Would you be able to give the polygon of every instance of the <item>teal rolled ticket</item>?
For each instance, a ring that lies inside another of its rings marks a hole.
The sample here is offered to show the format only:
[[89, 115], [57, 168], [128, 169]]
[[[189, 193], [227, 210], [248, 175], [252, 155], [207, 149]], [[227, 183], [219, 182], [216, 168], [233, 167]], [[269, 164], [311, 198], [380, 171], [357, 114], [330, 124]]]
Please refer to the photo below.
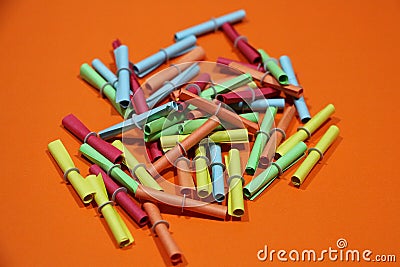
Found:
[[303, 157], [307, 148], [306, 144], [304, 142], [300, 142], [291, 149], [291, 150], [276, 161], [271, 163], [269, 167], [254, 178], [253, 178], [251, 182], [246, 185], [243, 190], [245, 196], [251, 200], [255, 199], [258, 195], [262, 193], [276, 178], [289, 168], [295, 164], [299, 159]]
[[185, 113], [181, 112], [175, 112], [165, 117], [161, 117], [155, 120], [148, 122], [144, 125], [144, 131], [145, 135], [151, 135], [169, 127], [173, 125], [175, 125], [181, 122], [185, 119], [186, 115]]
[[228, 176], [227, 183], [229, 187], [228, 201], [227, 206], [228, 204], [228, 214], [236, 217], [240, 217], [244, 214], [245, 208], [244, 210], [243, 187], [244, 179], [242, 176], [240, 157], [240, 153], [238, 149], [232, 149], [228, 152], [228, 156], [225, 156], [225, 163], [227, 168]]
[[130, 102], [130, 73], [128, 53], [128, 48], [126, 45], [122, 45], [117, 48], [114, 51], [115, 58], [117, 67], [118, 68], [117, 72], [118, 76], [118, 82], [116, 90], [116, 102], [120, 104], [123, 108], [127, 108]]
[[225, 198], [224, 174], [225, 166], [222, 162], [222, 158], [221, 147], [220, 145], [214, 143], [210, 143], [209, 146], [209, 150], [211, 162], [210, 166], [211, 172], [211, 178], [212, 182], [213, 194], [214, 199], [218, 202], [222, 202]]
[[130, 191], [134, 193], [137, 191], [138, 183], [121, 169], [119, 164], [115, 164], [110, 161], [92, 147], [86, 143], [83, 143], [80, 148], [80, 152], [88, 159], [93, 163], [99, 165], [108, 175], [112, 177], [125, 187]]
[[96, 58], [92, 61], [92, 65], [95, 70], [109, 83], [112, 87], [117, 88], [118, 79], [116, 75], [107, 67], [105, 65], [102, 61]]
[[216, 31], [221, 26], [225, 23], [233, 23], [237, 22], [241, 20], [245, 17], [246, 14], [244, 10], [239, 10], [219, 17], [218, 18], [214, 18], [206, 22], [199, 24], [178, 32], [174, 35], [175, 40], [180, 40], [188, 36], [192, 35], [199, 36], [212, 31]]
[[161, 49], [156, 53], [146, 58], [139, 62], [134, 64], [134, 70], [137, 76], [141, 78], [148, 74], [154, 70], [165, 62], [170, 61], [168, 60], [184, 54], [190, 51], [195, 48], [197, 39], [194, 35], [190, 35], [165, 48]]
[[180, 123], [172, 125], [169, 127], [165, 128], [158, 132], [148, 135], [145, 132], [144, 137], [144, 141], [146, 142], [150, 142], [159, 140], [162, 136], [169, 136], [178, 134], [180, 129], [182, 127]]
[[247, 174], [253, 175], [258, 167], [259, 160], [264, 148], [270, 137], [269, 133], [272, 126], [277, 112], [277, 108], [273, 107], [269, 107], [266, 111], [262, 122], [260, 126], [260, 130], [256, 134], [256, 138], [247, 163], [245, 170]]
[[259, 54], [260, 53], [264, 67], [264, 69], [269, 71], [279, 82], [279, 83], [284, 85], [288, 85], [289, 83], [288, 75], [285, 72], [277, 63], [276, 59], [270, 57], [264, 50], [260, 49], [258, 49]]
[[204, 90], [200, 93], [200, 96], [204, 98], [210, 99], [214, 97], [218, 94], [221, 94], [235, 89], [245, 85], [252, 82], [253, 80], [251, 75], [247, 73], [245, 73], [240, 75], [226, 81], [222, 82], [218, 84], [212, 85], [208, 88]]

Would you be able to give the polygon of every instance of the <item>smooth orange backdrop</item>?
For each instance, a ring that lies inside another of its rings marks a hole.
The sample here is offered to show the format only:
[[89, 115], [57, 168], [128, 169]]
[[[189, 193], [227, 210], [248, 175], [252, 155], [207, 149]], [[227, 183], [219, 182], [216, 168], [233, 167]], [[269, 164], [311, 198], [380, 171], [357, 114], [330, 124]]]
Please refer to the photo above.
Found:
[[[335, 246], [337, 238], [346, 238], [351, 249], [370, 249], [376, 254], [396, 254], [400, 262], [400, 200], [398, 123], [399, 91], [398, 85], [400, 6], [399, 1], [112, 1], [21, 1], [3, 0], [0, 4], [0, 75], [2, 81], [0, 126], [1, 157], [0, 210], [0, 266], [160, 266], [169, 265], [160, 245], [150, 234], [147, 226], [141, 229], [123, 214], [137, 242], [129, 248], [122, 250], [117, 248], [103, 221], [99, 219], [95, 208], [82, 206], [71, 188], [62, 183], [61, 173], [47, 151], [47, 142], [60, 138], [71, 153], [78, 168], [86, 175], [89, 163], [78, 155], [79, 142], [60, 126], [62, 117], [72, 112], [95, 131], [121, 120], [106, 100], [101, 98], [97, 92], [78, 78], [80, 64], [98, 57], [108, 64], [112, 62], [111, 41], [118, 37], [129, 46], [131, 60], [135, 62], [170, 44], [175, 32], [213, 17], [242, 8], [248, 13], [246, 19], [235, 27], [256, 47], [262, 48], [275, 57], [285, 54], [290, 56], [302, 85], [312, 115], [330, 102], [338, 109], [330, 123], [337, 123], [341, 130], [340, 138], [330, 150], [322, 163], [313, 170], [304, 187], [297, 189], [289, 185], [291, 170], [257, 200], [246, 204], [248, 214], [246, 220], [225, 222], [163, 213], [164, 218], [170, 222], [172, 235], [185, 254], [185, 266], [261, 266], [290, 265], [277, 262], [258, 262], [256, 252], [266, 244], [272, 249], [324, 249]], [[198, 38], [198, 43], [206, 49], [208, 60], [213, 61], [219, 56], [241, 59], [221, 31]], [[326, 260], [324, 265], [361, 266], [365, 264], [331, 263]], [[395, 266], [388, 263], [379, 266]], [[314, 265], [302, 263], [297, 266]]]

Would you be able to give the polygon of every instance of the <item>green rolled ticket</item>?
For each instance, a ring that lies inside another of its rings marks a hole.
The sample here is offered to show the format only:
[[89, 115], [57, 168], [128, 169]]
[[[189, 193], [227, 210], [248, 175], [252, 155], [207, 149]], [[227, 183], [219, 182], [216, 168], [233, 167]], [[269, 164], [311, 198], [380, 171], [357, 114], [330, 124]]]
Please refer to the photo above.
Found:
[[140, 163], [139, 162], [130, 152], [123, 144], [120, 140], [116, 140], [111, 144], [116, 147], [120, 150], [123, 151], [123, 161], [124, 165], [128, 167], [134, 174], [143, 185], [153, 188], [157, 190], [163, 191], [163, 190], [160, 186], [148, 172], [145, 165]]
[[265, 146], [269, 139], [269, 133], [274, 121], [277, 111], [277, 107], [268, 107], [262, 122], [260, 126], [260, 130], [257, 133], [255, 141], [248, 160], [245, 170], [247, 174], [253, 175], [257, 169], [260, 157], [263, 151]]
[[305, 124], [301, 127], [299, 127], [297, 132], [291, 136], [286, 140], [277, 148], [275, 156], [278, 157], [286, 153], [299, 142], [307, 139], [335, 112], [335, 108], [333, 104], [329, 104], [314, 116]]
[[135, 193], [139, 184], [131, 177], [122, 170], [119, 166], [114, 164], [92, 147], [86, 143], [85, 143], [80, 146], [80, 152], [93, 163], [97, 164], [108, 174], [115, 179], [125, 187], [132, 192]]
[[162, 131], [157, 132], [150, 135], [144, 134], [144, 141], [146, 142], [150, 142], [158, 140], [162, 137], [160, 136], [168, 136], [178, 134], [182, 124], [180, 123], [179, 123], [166, 128], [162, 129]]
[[294, 174], [291, 179], [292, 183], [296, 186], [300, 186], [304, 181], [312, 169], [316, 164], [323, 156], [325, 152], [335, 140], [339, 134], [339, 128], [333, 124], [326, 132], [314, 148], [310, 148], [308, 155]]
[[255, 198], [265, 190], [275, 179], [279, 174], [284, 172], [298, 161], [304, 154], [307, 148], [306, 144], [304, 142], [300, 142], [291, 149], [291, 150], [280, 158], [275, 162], [271, 163], [269, 167], [254, 178], [253, 178], [251, 182], [246, 185], [243, 190], [245, 196], [251, 200]]
[[[208, 137], [212, 142], [217, 143], [241, 143], [248, 142], [248, 133], [247, 129], [236, 129], [232, 130], [218, 131], [213, 133]], [[161, 136], [160, 140], [161, 146], [164, 151], [165, 152], [176, 146], [177, 142], [181, 142], [190, 135], [171, 135], [169, 136]]]
[[64, 174], [64, 178], [66, 182], [69, 181], [79, 196], [83, 203], [88, 204], [93, 200], [93, 195], [95, 192], [94, 188], [80, 175], [79, 170], [75, 166], [68, 152], [61, 141], [62, 140], [56, 140], [48, 144], [49, 151], [53, 157]]
[[[179, 134], [190, 134], [195, 130], [205, 123], [208, 119], [206, 118], [202, 118], [200, 119], [196, 119], [184, 121], [181, 125], [180, 129], [179, 130]], [[238, 115], [249, 120], [253, 122], [258, 122], [259, 115], [258, 111], [253, 113], [248, 113]], [[224, 130], [224, 129], [223, 125], [220, 125], [215, 128], [215, 130]]]
[[212, 192], [212, 186], [211, 179], [208, 167], [208, 159], [206, 156], [206, 150], [205, 145], [200, 144], [196, 149], [195, 152], [195, 156], [194, 160], [195, 164], [196, 179], [196, 183], [197, 195], [201, 198], [205, 198], [209, 196]]
[[243, 183], [244, 181], [242, 175], [240, 157], [240, 153], [238, 149], [231, 149], [225, 159], [226, 168], [228, 173], [228, 178], [227, 182], [229, 186], [228, 204], [228, 214], [232, 216], [241, 217], [244, 213]]
[[282, 69], [264, 50], [260, 49], [258, 49], [258, 51], [262, 57], [262, 61], [264, 65], [264, 69], [269, 71], [279, 82], [280, 84], [287, 85], [289, 84], [288, 77], [287, 75]]
[[186, 114], [182, 112], [174, 112], [176, 113], [170, 115], [167, 117], [162, 117], [147, 123], [144, 126], [144, 131], [145, 135], [151, 135], [158, 132], [162, 131], [162, 130], [174, 125], [184, 120], [186, 116], [185, 117]]
[[81, 65], [80, 70], [80, 74], [81, 78], [88, 82], [90, 84], [101, 92], [101, 94], [105, 95], [114, 107], [123, 118], [125, 114], [125, 110], [121, 108], [121, 106], [115, 101], [116, 99], [116, 90], [94, 70], [91, 66], [86, 63], [85, 63]]
[[95, 200], [98, 207], [98, 211], [102, 214], [106, 221], [115, 239], [120, 247], [125, 247], [133, 243], [134, 239], [125, 223], [121, 217], [118, 213], [114, 208], [111, 201], [109, 201], [104, 183], [101, 174], [97, 176], [93, 175], [89, 175], [86, 179], [92, 186], [96, 191], [95, 196]]
[[221, 94], [245, 85], [253, 81], [252, 76], [249, 74], [245, 73], [223, 82], [219, 84], [213, 85], [208, 88], [200, 93], [201, 97], [210, 99], [214, 97], [218, 94]]

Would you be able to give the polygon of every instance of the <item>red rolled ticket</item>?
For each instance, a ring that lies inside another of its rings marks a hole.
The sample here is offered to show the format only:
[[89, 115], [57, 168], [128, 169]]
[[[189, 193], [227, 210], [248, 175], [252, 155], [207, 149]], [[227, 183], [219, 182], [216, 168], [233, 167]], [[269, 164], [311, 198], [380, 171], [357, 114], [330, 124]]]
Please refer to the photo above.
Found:
[[227, 23], [224, 23], [221, 27], [221, 29], [233, 43], [235, 48], [239, 48], [237, 49], [245, 56], [248, 61], [254, 64], [256, 63], [260, 63], [262, 59], [261, 56], [258, 51], [249, 44], [244, 36], [240, 35], [234, 28], [231, 24]]
[[272, 98], [277, 97], [280, 95], [280, 91], [276, 89], [268, 87], [260, 88], [253, 89], [249, 87], [248, 90], [237, 91], [233, 91], [228, 93], [222, 94], [217, 94], [216, 99], [227, 104], [231, 104], [240, 102], [245, 101], [251, 102], [257, 99], [264, 98]]
[[160, 146], [158, 141], [154, 141], [150, 142], [146, 142], [145, 144], [147, 155], [150, 161], [153, 162], [157, 160], [164, 155], [163, 154], [163, 153]]
[[262, 64], [261, 63], [257, 64], [252, 64], [235, 60], [222, 57], [218, 57], [216, 62], [220, 64], [221, 64], [229, 66], [230, 63], [235, 62], [254, 69], [255, 70], [263, 72], [265, 72], [265, 70]]
[[95, 132], [91, 132], [79, 119], [72, 114], [65, 116], [62, 121], [62, 125], [82, 142], [87, 143], [94, 148], [103, 155], [109, 160], [114, 163], [120, 163], [122, 160], [122, 151], [113, 146], [109, 143], [99, 138]]
[[119, 204], [126, 212], [139, 226], [143, 226], [147, 224], [149, 218], [145, 212], [128, 196], [126, 188], [120, 186], [112, 180], [112, 178], [107, 175], [98, 165], [92, 165], [89, 169], [89, 173], [97, 175], [101, 173], [102, 177], [108, 193], [112, 200]]

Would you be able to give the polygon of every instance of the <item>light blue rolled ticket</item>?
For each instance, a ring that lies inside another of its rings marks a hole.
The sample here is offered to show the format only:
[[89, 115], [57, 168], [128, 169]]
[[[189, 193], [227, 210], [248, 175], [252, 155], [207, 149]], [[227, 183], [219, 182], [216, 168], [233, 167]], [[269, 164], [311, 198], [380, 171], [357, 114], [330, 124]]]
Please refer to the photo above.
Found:
[[[311, 116], [307, 107], [305, 100], [303, 96], [299, 97], [301, 98], [297, 98], [293, 97], [294, 104], [298, 113], [300, 119], [302, 123], [305, 123], [311, 119]], [[293, 69], [290, 58], [285, 55], [280, 57], [280, 63], [282, 67], [282, 68], [286, 73], [288, 76], [289, 83], [295, 85], [295, 86], [299, 86], [298, 82]]]
[[244, 10], [240, 10], [212, 19], [211, 20], [197, 25], [186, 29], [179, 32], [175, 33], [174, 37], [176, 41], [180, 40], [188, 36], [192, 35], [199, 36], [208, 32], [215, 31], [225, 23], [227, 22], [232, 23], [242, 20], [245, 16], [246, 14]]
[[158, 52], [146, 58], [139, 62], [134, 64], [134, 70], [137, 76], [141, 78], [143, 77], [161, 65], [168, 60], [186, 53], [190, 51], [195, 48], [197, 38], [193, 35], [179, 41], [166, 48], [162, 49]]
[[274, 99], [258, 99], [250, 103], [242, 102], [236, 103], [229, 106], [232, 108], [238, 111], [264, 111], [269, 107], [284, 108], [285, 104], [285, 99], [281, 98], [278, 98]]
[[92, 61], [92, 65], [95, 70], [109, 83], [115, 88], [117, 88], [118, 79], [116, 75], [103, 64], [102, 61], [96, 58]]
[[116, 102], [120, 104], [123, 108], [127, 108], [130, 102], [130, 74], [129, 63], [128, 48], [126, 45], [122, 45], [114, 50], [114, 54], [118, 71], [117, 70], [118, 78], [118, 82], [116, 90]]
[[178, 104], [175, 102], [169, 102], [165, 104], [145, 112], [140, 114], [134, 114], [131, 118], [120, 123], [114, 125], [98, 132], [99, 137], [103, 139], [108, 139], [116, 136], [120, 134], [124, 131], [136, 128], [142, 129], [146, 122], [149, 122], [164, 116], [168, 116], [169, 112], [174, 112], [178, 110]]
[[210, 143], [209, 148], [210, 155], [211, 161], [211, 166], [210, 164], [212, 175], [212, 179], [213, 195], [214, 199], [218, 202], [222, 202], [225, 198], [224, 181], [224, 171], [225, 167], [223, 163], [222, 162], [222, 158], [221, 149], [220, 145], [214, 143]]
[[188, 82], [196, 76], [197, 76], [200, 70], [198, 63], [194, 63], [180, 74], [170, 81], [166, 81], [163, 86], [151, 95], [146, 99], [146, 102], [150, 108], [151, 108], [161, 101], [166, 97], [180, 85], [184, 84]]

